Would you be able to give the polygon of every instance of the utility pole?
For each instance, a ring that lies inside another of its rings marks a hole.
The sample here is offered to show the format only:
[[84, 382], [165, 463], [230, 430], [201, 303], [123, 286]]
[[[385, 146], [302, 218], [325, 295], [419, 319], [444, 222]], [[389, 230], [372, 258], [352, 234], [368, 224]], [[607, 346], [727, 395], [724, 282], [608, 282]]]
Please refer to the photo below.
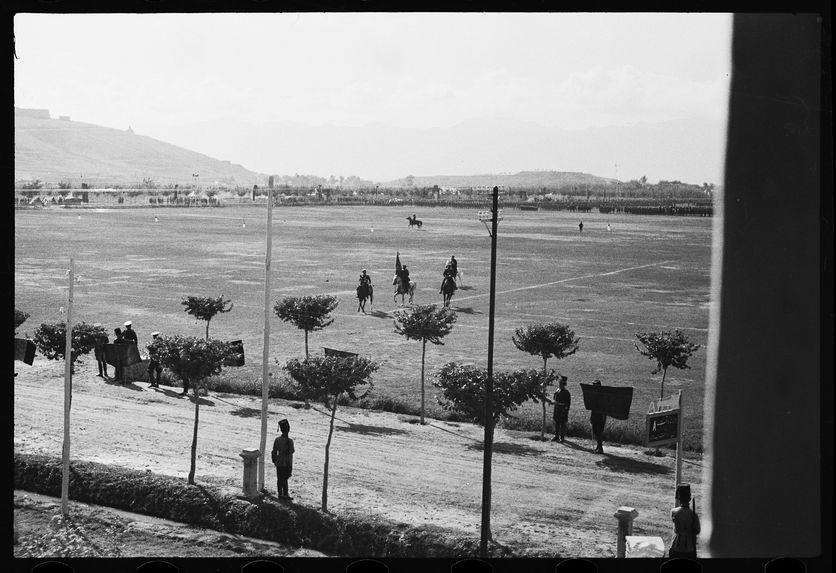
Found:
[[488, 542], [490, 534], [491, 478], [491, 470], [493, 435], [492, 393], [493, 387], [493, 353], [494, 331], [496, 261], [497, 230], [499, 217], [498, 204], [498, 186], [494, 186], [493, 191], [491, 215], [491, 261], [488, 346], [488, 354], [487, 377], [485, 392], [485, 418], [483, 448], [482, 520], [481, 521], [480, 556], [486, 558], [488, 554]]
[[73, 259], [70, 257], [70, 265], [68, 273], [69, 279], [69, 284], [67, 314], [65, 325], [65, 361], [64, 384], [64, 439], [62, 451], [62, 476], [61, 499], [61, 510], [64, 517], [68, 516], [69, 461], [70, 451], [70, 416], [72, 381], [72, 314], [73, 300], [74, 266]]
[[266, 242], [265, 274], [264, 309], [263, 367], [262, 378], [262, 399], [261, 418], [260, 455], [258, 465], [258, 489], [262, 492], [265, 488], [265, 473], [268, 407], [269, 387], [269, 362], [270, 312], [272, 229], [272, 185], [269, 185], [267, 193], [267, 219]]

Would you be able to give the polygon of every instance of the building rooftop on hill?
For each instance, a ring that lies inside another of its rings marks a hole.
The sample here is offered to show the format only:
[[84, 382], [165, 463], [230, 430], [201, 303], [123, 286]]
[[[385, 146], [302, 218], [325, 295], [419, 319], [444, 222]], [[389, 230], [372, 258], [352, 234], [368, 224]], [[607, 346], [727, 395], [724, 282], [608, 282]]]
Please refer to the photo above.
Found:
[[15, 113], [24, 116], [39, 119], [50, 119], [49, 109], [31, 109], [14, 107]]

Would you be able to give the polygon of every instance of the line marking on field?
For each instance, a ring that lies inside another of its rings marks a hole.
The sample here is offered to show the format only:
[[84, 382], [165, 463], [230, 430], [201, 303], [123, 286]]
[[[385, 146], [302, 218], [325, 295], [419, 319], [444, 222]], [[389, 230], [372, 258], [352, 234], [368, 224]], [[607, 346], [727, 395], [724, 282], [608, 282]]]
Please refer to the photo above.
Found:
[[[515, 288], [497, 292], [495, 294], [503, 294], [545, 287], [572, 281], [593, 278], [608, 276], [624, 272], [657, 266], [670, 263], [673, 261], [665, 261], [627, 268], [601, 273], [591, 274], [577, 277], [573, 277], [551, 282]], [[488, 296], [490, 293], [481, 294], [458, 298], [457, 301], [468, 300]]]

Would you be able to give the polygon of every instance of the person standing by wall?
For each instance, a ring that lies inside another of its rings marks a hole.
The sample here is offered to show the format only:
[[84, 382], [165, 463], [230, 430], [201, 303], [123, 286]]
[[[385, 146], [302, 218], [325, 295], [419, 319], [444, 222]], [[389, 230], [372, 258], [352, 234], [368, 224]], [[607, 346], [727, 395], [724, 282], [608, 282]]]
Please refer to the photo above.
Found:
[[125, 329], [123, 335], [125, 340], [130, 343], [138, 344], [138, 338], [136, 332], [132, 328], [132, 322], [127, 320], [124, 324]]
[[[105, 354], [105, 345], [109, 343], [108, 336], [103, 333], [97, 337], [94, 349], [94, 355], [97, 362], [98, 370], [97, 376], [99, 377], [108, 378], [107, 365]], [[101, 323], [95, 323], [93, 327], [101, 327]]]
[[[115, 374], [115, 378], [118, 382], [125, 383], [125, 376], [124, 367], [122, 364], [121, 354], [117, 353], [116, 355]], [[123, 345], [128, 343], [125, 339], [121, 329], [119, 328], [114, 329], [115, 338], [113, 342], [114, 345]]]
[[[590, 419], [592, 427], [593, 438], [595, 439], [596, 443], [595, 453], [604, 453], [602, 445], [603, 433], [606, 422], [606, 415], [602, 413], [593, 410], [591, 413]], [[598, 386], [602, 385], [601, 384], [600, 380], [595, 379], [592, 384]]]
[[554, 401], [555, 405], [554, 410], [553, 417], [555, 424], [555, 435], [552, 441], [565, 442], [566, 427], [568, 420], [568, 414], [571, 403], [571, 397], [570, 393], [567, 389], [567, 377], [562, 375], [560, 377], [558, 390], [554, 394]]
[[696, 559], [696, 544], [697, 536], [700, 532], [700, 522], [695, 510], [689, 507], [691, 496], [690, 484], [682, 483], [676, 487], [676, 495], [679, 505], [671, 510], [671, 516], [674, 526], [674, 535], [669, 552], [669, 557], [673, 558], [678, 557]]
[[275, 438], [271, 454], [272, 460], [276, 467], [277, 475], [277, 483], [278, 499], [292, 500], [288, 490], [288, 478], [292, 476], [293, 455], [295, 450], [293, 441], [289, 436], [290, 425], [287, 419], [281, 419], [278, 424], [281, 435]]

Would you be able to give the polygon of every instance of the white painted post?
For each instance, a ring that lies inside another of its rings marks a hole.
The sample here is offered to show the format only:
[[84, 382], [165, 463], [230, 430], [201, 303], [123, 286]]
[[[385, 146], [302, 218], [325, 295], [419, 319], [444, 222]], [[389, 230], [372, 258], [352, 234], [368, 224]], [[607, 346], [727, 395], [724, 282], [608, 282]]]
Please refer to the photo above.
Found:
[[258, 449], [250, 448], [242, 450], [239, 454], [242, 457], [244, 465], [243, 482], [243, 493], [249, 500], [258, 496], [256, 473], [257, 460], [262, 459], [261, 453]]
[[[262, 390], [261, 427], [260, 446], [260, 452], [266, 452], [269, 386], [269, 362], [270, 311], [271, 260], [272, 242], [272, 188], [268, 185], [267, 196], [267, 219], [266, 242], [265, 274], [264, 309], [264, 320]], [[258, 462], [258, 490], [265, 490], [265, 455], [260, 455]]]
[[68, 274], [69, 280], [68, 300], [65, 335], [65, 341], [64, 406], [64, 439], [62, 451], [62, 492], [61, 511], [64, 516], [68, 516], [69, 459], [70, 451], [70, 421], [72, 361], [72, 314], [74, 274], [73, 261], [71, 257]]
[[626, 553], [626, 537], [632, 534], [632, 527], [633, 521], [638, 515], [638, 511], [632, 507], [620, 506], [613, 515], [618, 521], [617, 552], [617, 558], [624, 558]]

